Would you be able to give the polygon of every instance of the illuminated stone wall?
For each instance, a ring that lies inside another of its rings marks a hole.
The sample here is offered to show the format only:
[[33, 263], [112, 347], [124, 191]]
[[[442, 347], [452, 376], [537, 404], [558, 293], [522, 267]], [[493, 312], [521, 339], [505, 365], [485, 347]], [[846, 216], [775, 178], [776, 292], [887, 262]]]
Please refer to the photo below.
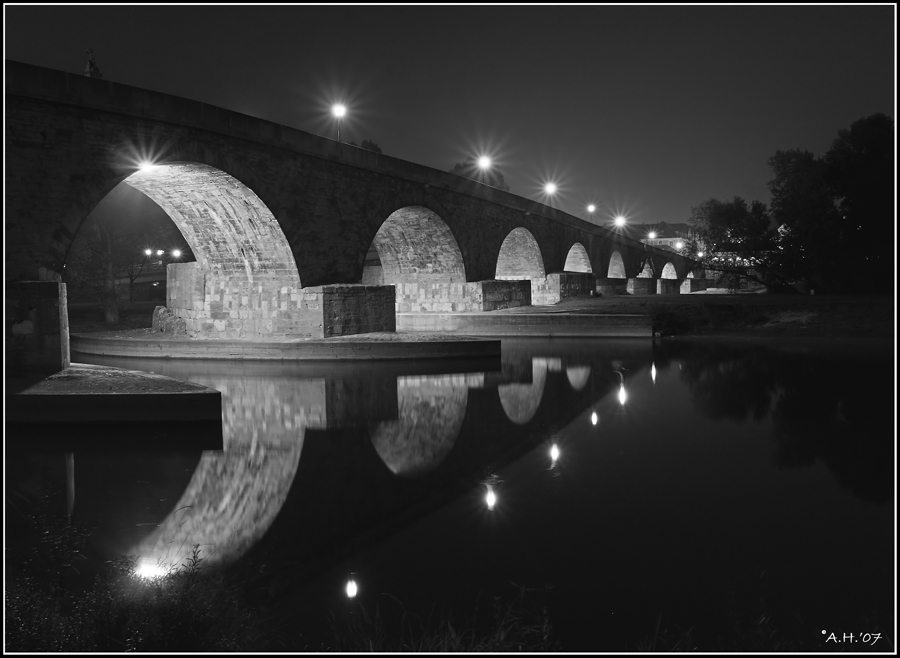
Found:
[[637, 278], [629, 278], [628, 280], [626, 289], [628, 294], [639, 295], [657, 294], [657, 279], [641, 277]]
[[319, 338], [371, 332], [394, 331], [396, 326], [393, 290], [391, 286], [344, 285], [311, 287], [296, 291], [289, 286], [268, 287], [262, 282], [251, 287], [244, 281], [211, 281], [198, 263], [169, 264], [167, 274], [167, 307], [174, 316], [184, 320], [186, 333], [190, 338], [258, 339], [299, 338], [308, 337]]
[[595, 284], [595, 280], [593, 275], [588, 273], [584, 273], [562, 272], [564, 273], [552, 273], [547, 276], [547, 286], [549, 296], [559, 301], [569, 298], [589, 296]]

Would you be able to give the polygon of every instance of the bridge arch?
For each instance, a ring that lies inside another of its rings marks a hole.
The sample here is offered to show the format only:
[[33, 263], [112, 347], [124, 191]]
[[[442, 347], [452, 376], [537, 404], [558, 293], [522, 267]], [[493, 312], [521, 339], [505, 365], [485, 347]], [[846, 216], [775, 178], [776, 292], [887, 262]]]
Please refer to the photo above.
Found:
[[554, 302], [548, 300], [548, 289], [544, 262], [540, 247], [533, 235], [529, 230], [523, 227], [517, 227], [510, 232], [502, 242], [497, 259], [495, 279], [500, 280], [529, 280], [531, 284], [531, 292], [532, 304], [545, 304]]
[[643, 264], [642, 270], [637, 276], [637, 278], [653, 278], [654, 273], [651, 260], [648, 257]]
[[665, 279], [676, 279], [678, 278], [674, 264], [669, 260], [664, 266], [661, 272], [660, 278]]
[[251, 189], [229, 174], [212, 166], [195, 162], [175, 162], [142, 168], [123, 181], [148, 196], [168, 214], [191, 247], [197, 262], [176, 265], [170, 272], [175, 292], [170, 294], [170, 312], [185, 320], [189, 334], [234, 338], [271, 335], [276, 328], [272, 310], [283, 308], [300, 293], [301, 282], [292, 250], [277, 220], [265, 204]]
[[396, 290], [396, 308], [398, 312], [450, 310], [451, 286], [464, 284], [466, 276], [462, 254], [456, 239], [448, 225], [434, 212], [422, 206], [408, 206], [392, 212], [378, 229], [369, 249], [363, 270], [362, 283], [377, 285], [394, 285]]
[[575, 272], [592, 273], [592, 269], [588, 253], [584, 246], [580, 243], [576, 242], [572, 246], [568, 252], [564, 267], [564, 271], [569, 272]]
[[614, 249], [611, 254], [607, 275], [608, 278], [619, 279], [626, 279], [627, 277], [624, 261], [618, 249]]

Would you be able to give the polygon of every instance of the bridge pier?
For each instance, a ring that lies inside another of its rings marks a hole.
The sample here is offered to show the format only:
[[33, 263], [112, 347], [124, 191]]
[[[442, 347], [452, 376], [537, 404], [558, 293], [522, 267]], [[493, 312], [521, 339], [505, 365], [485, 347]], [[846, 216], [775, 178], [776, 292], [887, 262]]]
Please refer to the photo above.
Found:
[[19, 385], [11, 385], [11, 388], [23, 388], [43, 378], [63, 370], [70, 365], [69, 334], [65, 284], [57, 281], [24, 281], [15, 283], [15, 294], [7, 294], [6, 309], [7, 324], [6, 335], [6, 381], [17, 380]]
[[644, 277], [632, 277], [627, 280], [627, 284], [626, 288], [627, 294], [638, 295], [648, 295], [657, 294], [657, 284], [655, 279]]

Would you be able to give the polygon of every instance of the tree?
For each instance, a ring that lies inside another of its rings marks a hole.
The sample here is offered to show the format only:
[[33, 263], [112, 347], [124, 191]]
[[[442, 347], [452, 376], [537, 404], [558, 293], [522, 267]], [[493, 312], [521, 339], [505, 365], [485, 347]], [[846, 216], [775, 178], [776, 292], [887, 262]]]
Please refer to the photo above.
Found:
[[[694, 210], [691, 221], [698, 241], [706, 245], [704, 263], [708, 269], [721, 271], [721, 251], [751, 264], [756, 276], [768, 284], [801, 283], [824, 292], [859, 291], [862, 280], [865, 290], [881, 292], [893, 287], [894, 204], [893, 121], [882, 113], [853, 122], [849, 130], [841, 130], [826, 155], [820, 158], [800, 149], [778, 151], [767, 161], [775, 176], [768, 185], [772, 195], [769, 213], [759, 201], [747, 205], [740, 199], [725, 203], [711, 199]], [[764, 227], [763, 216], [768, 216], [775, 224]]]
[[692, 215], [689, 221], [691, 232], [686, 241], [687, 252], [703, 263], [704, 269], [721, 273], [730, 288], [738, 288], [741, 279], [749, 279], [770, 287], [786, 287], [789, 283], [784, 271], [785, 267], [783, 252], [779, 248], [779, 235], [772, 223], [769, 211], [765, 204], [754, 200], [748, 205], [744, 199], [736, 197], [730, 201], [722, 201], [712, 198], [692, 210]]
[[502, 173], [494, 166], [486, 169], [480, 168], [474, 158], [469, 157], [463, 162], [454, 164], [449, 173], [465, 177], [504, 191], [509, 191], [510, 187], [506, 183]]
[[379, 145], [373, 141], [369, 140], [362, 140], [361, 144], [357, 145], [354, 141], [349, 142], [350, 145], [357, 146], [360, 148], [372, 151], [381, 155], [383, 152]]
[[895, 229], [894, 196], [895, 177], [893, 152], [895, 142], [893, 120], [880, 113], [855, 121], [848, 130], [841, 130], [824, 158], [826, 182], [840, 214], [843, 227], [841, 234], [841, 247], [858, 270], [874, 285], [883, 284], [888, 287], [893, 278], [892, 274], [894, 241], [892, 237]]

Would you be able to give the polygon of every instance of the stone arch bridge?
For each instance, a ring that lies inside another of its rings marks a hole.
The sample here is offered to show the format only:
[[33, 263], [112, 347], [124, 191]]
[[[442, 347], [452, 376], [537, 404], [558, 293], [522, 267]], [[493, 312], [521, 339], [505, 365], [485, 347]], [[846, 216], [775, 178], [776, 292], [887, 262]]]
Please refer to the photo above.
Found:
[[697, 263], [543, 205], [471, 180], [202, 103], [108, 81], [6, 61], [6, 273], [7, 339], [26, 336], [29, 321], [40, 334], [42, 306], [52, 297], [78, 229], [100, 200], [122, 181], [148, 195], [170, 215], [193, 250], [197, 263], [169, 265], [168, 312], [183, 320], [189, 335], [234, 338], [324, 336], [393, 329], [396, 311], [485, 311], [523, 304], [551, 304], [565, 297], [618, 286], [638, 293], [676, 292]]

